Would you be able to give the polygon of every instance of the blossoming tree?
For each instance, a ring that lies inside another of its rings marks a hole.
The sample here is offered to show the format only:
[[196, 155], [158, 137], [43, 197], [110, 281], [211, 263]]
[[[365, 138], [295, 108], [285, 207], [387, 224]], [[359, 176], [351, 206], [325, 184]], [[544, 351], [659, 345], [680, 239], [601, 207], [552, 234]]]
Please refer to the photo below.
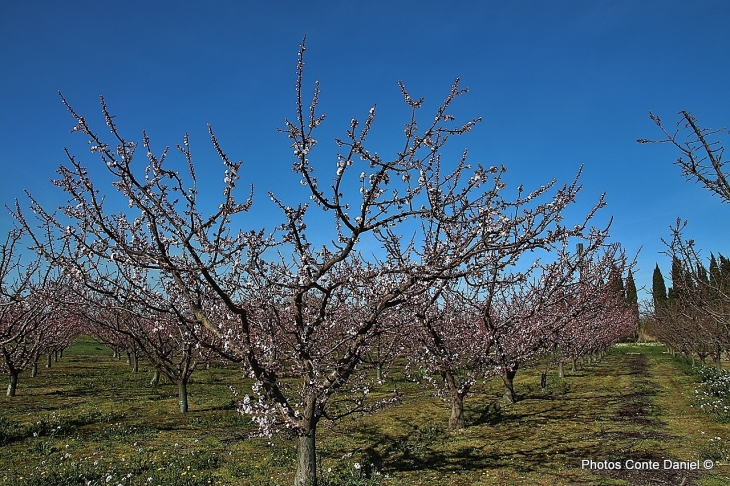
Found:
[[45, 261], [41, 255], [24, 264], [21, 257], [22, 240], [26, 235], [24, 231], [16, 229], [10, 231], [0, 249], [0, 353], [2, 357], [0, 368], [9, 374], [9, 383], [6, 396], [15, 396], [20, 372], [31, 367], [36, 370], [39, 356], [43, 353], [48, 353], [61, 342], [68, 342], [67, 336], [74, 336], [74, 317], [68, 313], [69, 306], [68, 297], [69, 281], [54, 263]]
[[[303, 101], [304, 43], [297, 62], [296, 115], [281, 131], [288, 136], [294, 153], [292, 168], [310, 201], [306, 204], [290, 195], [268, 194], [283, 216], [281, 224], [269, 229], [248, 229], [233, 225], [252, 208], [253, 194], [243, 203], [234, 196], [243, 163], [230, 160], [210, 128], [211, 141], [224, 167], [222, 198], [214, 210], [207, 212], [199, 196], [195, 167], [187, 135], [178, 149], [188, 169], [181, 174], [168, 161], [168, 149], [156, 156], [148, 136], [141, 137], [147, 163], [135, 166], [138, 145], [122, 136], [102, 97], [102, 111], [114, 142], [107, 142], [63, 99], [76, 124], [74, 131], [83, 134], [113, 180], [111, 193], [100, 188], [97, 168], [90, 169], [68, 151], [68, 163], [60, 168], [57, 184], [70, 198], [63, 215], [74, 223], [69, 228], [38, 207], [38, 212], [85, 261], [123, 262], [133, 272], [153, 274], [162, 282], [164, 295], [174, 295], [183, 305], [180, 312], [215, 338], [207, 341], [221, 355], [240, 359], [255, 382], [252, 395], [241, 398], [241, 410], [254, 416], [263, 433], [271, 434], [285, 428], [295, 433], [298, 445], [295, 485], [317, 484], [315, 435], [320, 422], [374, 408], [367, 394], [373, 383], [362, 359], [373, 352], [381, 337], [397, 332], [403, 324], [402, 307], [471, 274], [473, 266], [502, 253], [511, 254], [513, 242], [501, 231], [528, 232], [523, 250], [551, 245], [561, 239], [548, 228], [559, 221], [560, 211], [551, 210], [550, 203], [563, 207], [571, 201], [577, 188], [570, 186], [548, 203], [531, 210], [503, 201], [502, 168], [468, 165], [466, 151], [448, 168], [442, 160], [443, 147], [451, 137], [470, 131], [479, 118], [458, 125], [449, 110], [463, 92], [457, 79], [443, 102], [422, 126], [419, 122], [423, 99], [413, 99], [401, 82], [399, 87], [412, 116], [405, 126], [402, 149], [387, 158], [370, 148], [369, 136], [377, 113], [373, 106], [362, 123], [353, 119], [343, 138], [335, 140], [339, 151], [331, 160], [331, 177], [322, 179], [319, 149], [314, 134], [325, 118], [317, 113], [319, 89], [317, 84], [309, 107]], [[129, 207], [114, 213], [114, 195]], [[525, 197], [536, 198], [550, 189], [546, 186]], [[585, 228], [580, 226], [564, 234], [580, 236]], [[82, 271], [77, 262], [68, 261], [69, 267]], [[332, 223], [323, 230], [323, 220]]]

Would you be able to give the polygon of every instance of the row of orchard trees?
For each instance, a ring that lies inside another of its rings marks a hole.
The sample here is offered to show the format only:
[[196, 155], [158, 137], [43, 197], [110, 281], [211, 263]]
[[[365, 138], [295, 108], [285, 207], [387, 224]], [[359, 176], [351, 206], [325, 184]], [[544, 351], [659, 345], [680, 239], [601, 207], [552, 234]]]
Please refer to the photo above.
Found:
[[68, 276], [57, 266], [47, 262], [40, 256], [27, 262], [23, 257], [23, 231], [15, 229], [9, 232], [0, 248], [0, 371], [7, 373], [9, 380], [6, 396], [15, 396], [20, 373], [28, 368], [35, 377], [38, 367], [38, 362], [44, 354], [48, 356], [47, 367], [51, 367], [51, 355], [61, 352], [67, 347], [73, 338], [78, 319], [69, 309], [73, 308]]
[[672, 286], [668, 290], [661, 271], [657, 265], [654, 271], [652, 292], [654, 308], [654, 317], [651, 322], [650, 333], [669, 347], [672, 352], [683, 354], [694, 362], [697, 357], [704, 366], [708, 357], [713, 359], [718, 369], [722, 369], [722, 355], [730, 352], [730, 259], [720, 254], [711, 254], [709, 259], [703, 259], [695, 250], [693, 241], [682, 241], [682, 227], [679, 222], [674, 229], [674, 237], [669, 246], [672, 258], [671, 275]]
[[507, 270], [508, 260], [492, 265], [491, 271], [429, 289], [406, 311], [417, 318], [412, 324], [411, 335], [416, 337], [409, 358], [421, 369], [431, 374], [439, 394], [451, 404], [450, 430], [463, 428], [464, 399], [477, 380], [485, 377], [500, 376], [505, 386], [504, 400], [512, 404], [516, 399], [513, 382], [519, 368], [547, 354], [549, 363], [555, 362], [562, 368], [563, 362], [601, 353], [617, 341], [634, 333], [637, 325], [636, 307], [627, 302], [618, 268], [625, 263], [617, 245], [601, 249], [599, 245], [593, 245], [577, 254], [571, 254], [564, 249], [557, 251], [556, 259], [544, 265], [537, 260], [525, 271]]
[[[671, 259], [671, 279], [672, 287], [668, 290], [659, 266], [654, 269], [652, 291], [654, 313], [648, 331], [675, 352], [681, 353], [694, 361], [698, 357], [704, 366], [707, 356], [712, 357], [717, 367], [722, 368], [722, 353], [730, 353], [730, 259], [720, 254], [710, 254], [709, 259], [701, 255], [695, 241], [684, 236], [687, 223], [678, 218], [676, 225], [671, 228], [671, 238], [665, 242], [668, 255]], [[726, 129], [703, 128], [689, 112], [682, 111], [675, 130], [666, 129], [659, 117], [650, 113], [650, 117], [664, 134], [664, 139], [655, 141], [640, 139], [640, 143], [669, 143], [681, 153], [675, 164], [680, 167], [683, 176], [688, 180], [700, 183], [723, 202], [730, 203], [730, 174], [725, 168], [726, 161], [722, 160], [724, 146], [719, 136]]]
[[[177, 148], [186, 162], [185, 176], [169, 166], [167, 149], [157, 156], [145, 133], [141, 147], [146, 162], [140, 162], [137, 144], [123, 137], [102, 98], [102, 110], [113, 141], [107, 142], [63, 99], [77, 126], [111, 178], [114, 190], [107, 193], [96, 183], [106, 178], [69, 153], [56, 184], [70, 197], [60, 216], [46, 211], [31, 196], [31, 206], [40, 221], [37, 225], [15, 211], [24, 228], [36, 235], [35, 249], [59, 264], [78, 284], [78, 296], [85, 300], [83, 321], [105, 332], [109, 340], [123, 339], [180, 385], [181, 410], [185, 410], [185, 385], [196, 365], [214, 356], [241, 364], [254, 381], [253, 394], [242, 398], [240, 410], [253, 415], [265, 435], [287, 428], [298, 437], [296, 485], [317, 484], [315, 442], [318, 423], [377, 407], [367, 395], [390, 361], [400, 356], [429, 376], [452, 405], [451, 428], [463, 427], [463, 400], [475, 382], [486, 377], [501, 376], [509, 390], [518, 368], [548, 351], [559, 362], [603, 350], [636, 329], [636, 314], [617, 287], [628, 266], [620, 247], [607, 244], [608, 230], [592, 226], [593, 215], [605, 204], [602, 197], [579, 221], [562, 221], [580, 191], [578, 180], [559, 187], [555, 180], [530, 192], [520, 186], [511, 198], [506, 195], [505, 167], [469, 166], [466, 151], [452, 166], [442, 163], [443, 148], [450, 138], [470, 131], [479, 118], [458, 125], [449, 110], [463, 91], [456, 80], [442, 105], [424, 123], [417, 120], [423, 104], [399, 84], [412, 116], [405, 126], [402, 150], [386, 158], [369, 148], [368, 136], [375, 120], [375, 106], [362, 123], [354, 119], [337, 146], [329, 178], [311, 160], [320, 157], [314, 133], [325, 117], [317, 114], [318, 86], [308, 107], [303, 102], [303, 45], [297, 63], [296, 117], [282, 128], [293, 148], [293, 170], [310, 202], [306, 204], [268, 193], [283, 215], [281, 224], [272, 229], [243, 229], [234, 225], [252, 211], [253, 193], [242, 203], [235, 195], [243, 163], [229, 160], [210, 128], [211, 141], [225, 169], [219, 204], [211, 205], [198, 183], [187, 135]], [[116, 196], [126, 207], [121, 211], [114, 205]], [[366, 362], [380, 370], [375, 378]], [[580, 241], [582, 252], [570, 251]], [[329, 219], [330, 232], [322, 229]]]

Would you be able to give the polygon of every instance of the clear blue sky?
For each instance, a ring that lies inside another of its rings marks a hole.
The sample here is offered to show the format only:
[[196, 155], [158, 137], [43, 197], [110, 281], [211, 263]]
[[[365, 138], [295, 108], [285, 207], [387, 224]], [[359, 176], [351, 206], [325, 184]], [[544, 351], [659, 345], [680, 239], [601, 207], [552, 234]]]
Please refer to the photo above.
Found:
[[[730, 255], [730, 207], [697, 185], [684, 182], [673, 162], [677, 154], [670, 147], [638, 145], [636, 138], [659, 138], [661, 134], [647, 117], [650, 109], [673, 126], [678, 110], [690, 110], [705, 127], [730, 126], [730, 1], [713, 1], [433, 1], [195, 2], [191, 1], [57, 2], [0, 2], [0, 201], [10, 203], [27, 188], [49, 206], [63, 204], [63, 194], [48, 184], [68, 147], [93, 165], [82, 136], [68, 134], [74, 124], [57, 97], [58, 90], [102, 132], [97, 96], [103, 94], [127, 137], [139, 140], [142, 128], [148, 131], [157, 150], [180, 142], [184, 133], [189, 131], [200, 172], [210, 172], [212, 181], [220, 180], [220, 167], [207, 139], [206, 123], [212, 123], [227, 154], [244, 162], [243, 181], [255, 181], [260, 224], [277, 224], [279, 217], [267, 203], [266, 191], [295, 185], [298, 179], [290, 171], [291, 155], [287, 138], [276, 131], [286, 117], [293, 118], [296, 53], [303, 35], [307, 34], [306, 81], [321, 80], [321, 110], [329, 116], [319, 136], [319, 164], [334, 165], [332, 137], [343, 135], [350, 118], [364, 119], [371, 104], [378, 103], [378, 120], [373, 137], [383, 155], [397, 148], [408, 113], [396, 84], [401, 78], [414, 96], [424, 96], [430, 109], [443, 100], [455, 76], [471, 89], [454, 112], [463, 120], [481, 115], [485, 120], [470, 134], [454, 141], [453, 149], [469, 148], [471, 162], [508, 165], [508, 183], [536, 187], [554, 177], [566, 182], [585, 163], [581, 206], [585, 211], [605, 190], [609, 204], [600, 220], [613, 216], [612, 236], [632, 254], [641, 247], [636, 283], [649, 286], [655, 262], [670, 270], [660, 238], [669, 236], [669, 226], [679, 217], [690, 220], [689, 233], [704, 250]], [[7, 230], [11, 217], [0, 213], [0, 229]]]

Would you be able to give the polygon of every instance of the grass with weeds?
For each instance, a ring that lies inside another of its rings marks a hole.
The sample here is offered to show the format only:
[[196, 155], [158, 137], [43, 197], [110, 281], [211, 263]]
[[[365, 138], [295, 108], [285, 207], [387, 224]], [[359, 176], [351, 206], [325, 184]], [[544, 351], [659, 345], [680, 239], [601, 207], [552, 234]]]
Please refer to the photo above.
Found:
[[[499, 403], [503, 388], [497, 379], [475, 387], [465, 403], [467, 429], [453, 433], [447, 431], [449, 408], [430, 392], [393, 371], [379, 394], [398, 387], [403, 397], [401, 403], [371, 416], [349, 418], [333, 425], [323, 423], [318, 433], [319, 478], [322, 486], [358, 486], [430, 484], [448, 485], [679, 484], [721, 485], [729, 483], [730, 432], [726, 424], [716, 421], [693, 405], [698, 379], [694, 372], [669, 356], [661, 346], [621, 345], [600, 362], [567, 373], [563, 380], [551, 374], [545, 389], [540, 388], [539, 370], [521, 370], [514, 382], [521, 400], [511, 406]], [[98, 343], [82, 339], [48, 369], [41, 367], [38, 377], [21, 374], [16, 398], [0, 398], [0, 484], [26, 485], [261, 485], [292, 484], [296, 458], [295, 441], [289, 437], [249, 438], [255, 429], [250, 419], [237, 413], [229, 385], [244, 391], [250, 386], [235, 366], [197, 370], [190, 385], [190, 413], [177, 413], [177, 387], [163, 379], [156, 388], [149, 384], [152, 370], [142, 361], [138, 374]], [[601, 470], [581, 468], [582, 460], [617, 462], [668, 459], [674, 461], [713, 460], [713, 470]]]

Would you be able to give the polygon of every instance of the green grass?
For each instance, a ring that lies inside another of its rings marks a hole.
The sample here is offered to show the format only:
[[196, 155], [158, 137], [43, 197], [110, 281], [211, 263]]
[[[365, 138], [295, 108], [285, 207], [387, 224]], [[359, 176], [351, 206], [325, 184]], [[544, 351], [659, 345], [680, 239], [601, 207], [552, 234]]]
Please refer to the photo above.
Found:
[[[568, 374], [564, 380], [550, 375], [546, 390], [540, 390], [538, 370], [521, 370], [515, 382], [521, 400], [512, 406], [495, 406], [502, 391], [499, 381], [492, 380], [475, 388], [466, 401], [466, 430], [448, 433], [448, 407], [425, 389], [392, 372], [382, 391], [398, 386], [403, 396], [402, 402], [377, 414], [319, 427], [318, 456], [327, 485], [369, 485], [614, 484], [679, 484], [685, 477], [689, 484], [717, 485], [730, 483], [728, 461], [730, 429], [691, 406], [696, 380], [692, 370], [666, 355], [662, 346], [618, 346], [601, 362]], [[65, 352], [64, 357], [49, 369], [41, 366], [38, 377], [21, 374], [16, 398], [0, 397], [0, 484], [27, 485], [115, 484], [132, 485], [259, 485], [292, 484], [295, 464], [295, 443], [292, 438], [252, 439], [253, 423], [236, 411], [230, 384], [245, 393], [249, 385], [236, 367], [197, 370], [190, 385], [190, 413], [177, 413], [177, 388], [163, 379], [158, 387], [150, 387], [151, 368], [143, 362], [137, 374], [100, 344], [83, 339]], [[596, 461], [712, 459], [717, 463], [712, 471], [593, 471], [581, 468], [582, 458]]]

